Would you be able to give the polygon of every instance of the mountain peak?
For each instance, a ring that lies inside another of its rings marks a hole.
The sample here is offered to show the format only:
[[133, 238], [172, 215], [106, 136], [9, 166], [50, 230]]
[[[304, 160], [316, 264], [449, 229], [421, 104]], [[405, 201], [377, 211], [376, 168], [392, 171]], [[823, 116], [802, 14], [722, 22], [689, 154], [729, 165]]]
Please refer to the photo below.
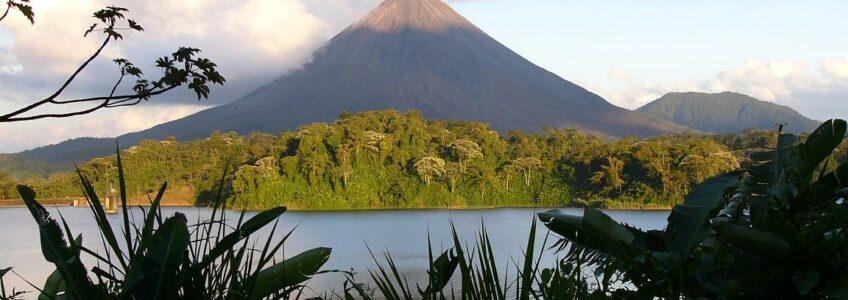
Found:
[[451, 8], [441, 0], [386, 0], [364, 18], [353, 25], [354, 28], [365, 28], [381, 32], [392, 32], [410, 28], [418, 30], [433, 32], [439, 32], [457, 27], [477, 29], [474, 25]]

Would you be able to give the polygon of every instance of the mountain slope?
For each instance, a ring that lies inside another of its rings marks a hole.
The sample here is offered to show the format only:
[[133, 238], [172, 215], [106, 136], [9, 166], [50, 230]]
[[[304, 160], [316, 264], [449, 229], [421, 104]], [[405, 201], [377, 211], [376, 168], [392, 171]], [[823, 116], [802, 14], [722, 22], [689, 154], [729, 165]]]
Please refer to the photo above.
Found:
[[716, 94], [688, 92], [686, 93], [670, 93], [636, 110], [645, 114], [658, 118], [667, 120], [687, 127], [706, 132], [719, 133], [737, 133], [749, 128], [770, 129], [776, 129], [779, 124], [786, 123], [785, 130], [798, 133], [808, 133], [815, 129], [819, 123], [806, 117], [789, 107], [759, 100], [746, 95], [731, 92], [715, 93]]
[[[367, 16], [349, 27], [329, 41], [325, 47], [317, 51], [312, 62], [229, 104], [205, 110], [184, 118], [120, 137], [122, 145], [131, 145], [144, 138], [160, 139], [172, 135], [181, 140], [204, 137], [214, 130], [248, 133], [252, 131], [275, 132], [292, 129], [305, 124], [332, 121], [343, 111], [354, 112], [387, 109], [406, 110], [419, 109], [424, 117], [484, 122], [501, 131], [516, 130], [538, 131], [547, 127], [562, 127], [575, 128], [589, 133], [613, 136], [649, 136], [685, 130], [681, 126], [614, 106], [600, 97], [533, 64], [487, 35], [440, 0], [386, 0]], [[48, 149], [61, 150], [62, 144]]]

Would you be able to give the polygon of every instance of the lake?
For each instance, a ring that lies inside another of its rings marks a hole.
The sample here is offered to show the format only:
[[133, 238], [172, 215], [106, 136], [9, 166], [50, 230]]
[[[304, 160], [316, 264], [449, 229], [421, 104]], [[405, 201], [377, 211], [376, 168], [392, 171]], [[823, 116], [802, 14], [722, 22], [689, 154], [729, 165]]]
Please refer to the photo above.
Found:
[[[453, 221], [461, 239], [472, 245], [481, 226], [481, 222], [485, 224], [501, 267], [512, 265], [510, 258], [521, 257], [535, 213], [548, 210], [529, 208], [501, 208], [497, 209], [455, 210], [403, 210], [286, 212], [280, 220], [276, 234], [282, 235], [297, 227], [285, 246], [285, 253], [290, 256], [315, 247], [330, 247], [334, 250], [324, 269], [348, 270], [355, 269], [359, 282], [368, 282], [367, 270], [375, 266], [365, 244], [376, 252], [386, 250], [390, 251], [399, 268], [408, 276], [411, 282], [420, 282], [427, 267], [427, 236], [429, 232], [435, 252], [453, 246], [449, 222]], [[0, 268], [11, 267], [21, 276], [39, 286], [54, 269], [52, 265], [45, 262], [41, 254], [37, 226], [26, 208], [1, 208], [0, 213]], [[55, 217], [61, 212], [75, 235], [82, 232], [84, 245], [93, 249], [102, 249], [96, 225], [88, 208], [52, 207], [48, 211]], [[613, 219], [644, 229], [661, 229], [665, 224], [669, 211], [606, 211]], [[178, 211], [187, 215], [190, 225], [200, 218], [207, 218], [211, 213], [211, 209], [184, 207], [163, 207], [163, 214], [169, 216]], [[340, 288], [344, 279], [338, 274], [329, 274], [313, 279], [310, 285], [320, 292], [331, 287]], [[20, 289], [33, 290], [13, 274], [7, 274], [6, 284]], [[548, 229], [540, 224], [537, 233], [536, 245], [540, 246]], [[546, 251], [543, 262], [554, 263], [556, 252]], [[120, 225], [121, 214], [113, 214], [108, 217], [113, 226]], [[564, 209], [570, 214], [582, 214], [582, 209]], [[238, 212], [228, 212], [228, 216], [235, 221], [238, 217]], [[90, 269], [94, 263], [88, 259], [85, 266]], [[36, 294], [31, 292], [27, 298], [35, 298]]]

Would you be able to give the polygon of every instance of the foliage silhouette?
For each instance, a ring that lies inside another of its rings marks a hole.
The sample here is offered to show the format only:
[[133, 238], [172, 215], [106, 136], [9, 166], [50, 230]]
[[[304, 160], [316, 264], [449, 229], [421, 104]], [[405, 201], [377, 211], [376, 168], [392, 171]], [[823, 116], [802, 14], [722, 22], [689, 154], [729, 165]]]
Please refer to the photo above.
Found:
[[713, 177], [696, 186], [683, 203], [674, 207], [665, 230], [643, 231], [614, 221], [599, 211], [587, 207], [582, 217], [571, 215], [555, 210], [538, 214], [546, 226], [563, 237], [561, 245], [569, 258], [587, 258], [608, 273], [637, 288], [635, 294], [655, 297], [762, 298], [802, 298], [806, 299], [845, 298], [848, 294], [848, 264], [844, 258], [848, 245], [845, 229], [848, 224], [848, 209], [844, 200], [848, 186], [848, 164], [843, 163], [835, 168], [829, 167], [835, 150], [845, 140], [846, 124], [845, 120], [830, 120], [820, 126], [803, 141], [799, 135], [780, 133], [775, 147], [770, 150], [751, 153], [749, 165], [743, 169]]
[[[128, 10], [121, 7], [109, 6], [92, 14], [97, 21], [85, 31], [84, 36], [94, 33], [103, 34], [103, 39], [96, 51], [75, 70], [53, 94], [19, 109], [0, 115], [0, 122], [14, 122], [34, 120], [46, 118], [61, 118], [87, 114], [98, 110], [136, 105], [142, 101], [150, 100], [154, 96], [160, 95], [186, 84], [199, 98], [208, 98], [210, 91], [209, 85], [216, 84], [223, 85], [225, 79], [217, 70], [217, 65], [206, 58], [197, 57], [199, 49], [187, 47], [181, 47], [169, 56], [164, 56], [156, 60], [156, 66], [163, 74], [159, 79], [145, 78], [142, 70], [124, 58], [113, 59], [119, 68], [119, 76], [108, 95], [71, 99], [64, 99], [60, 97], [83, 70], [100, 55], [109, 43], [123, 39], [122, 31], [143, 31], [142, 27], [134, 20], [126, 18], [125, 14]], [[0, 19], [4, 18], [11, 8], [19, 10], [33, 22], [33, 12], [27, 1], [11, 1], [7, 1], [7, 9]], [[34, 110], [53, 106], [73, 107], [69, 111], [57, 113], [30, 113]], [[124, 79], [132, 76], [137, 79], [131, 88], [132, 92], [124, 94], [117, 93]], [[75, 108], [81, 104], [86, 104], [86, 108]]]
[[[147, 208], [139, 207], [136, 212], [127, 206], [125, 177], [119, 152], [117, 171], [122, 208], [120, 233], [116, 233], [96, 192], [85, 174], [78, 170], [80, 181], [103, 242], [104, 251], [96, 251], [82, 244], [82, 235], [73, 240], [65, 238], [73, 236], [68, 224], [61, 218], [61, 226], [36, 200], [36, 193], [27, 186], [17, 186], [18, 190], [39, 227], [42, 249], [45, 260], [54, 264], [57, 268], [41, 288], [34, 286], [44, 299], [95, 299], [118, 298], [157, 299], [259, 299], [269, 297], [286, 297], [300, 293], [306, 280], [318, 273], [322, 265], [328, 260], [331, 248], [316, 248], [277, 262], [276, 255], [292, 232], [279, 239], [275, 238], [276, 220], [286, 211], [286, 207], [278, 207], [261, 212], [245, 220], [245, 211], [241, 212], [235, 225], [225, 215], [226, 206], [220, 188], [217, 200], [212, 203], [212, 213], [209, 219], [190, 226], [184, 215], [164, 216], [159, 208], [168, 184], [163, 184]], [[273, 225], [261, 248], [256, 248], [251, 236], [269, 224]], [[82, 254], [95, 260], [98, 265], [88, 270], [82, 263]], [[143, 224], [133, 221], [139, 216], [143, 218]]]

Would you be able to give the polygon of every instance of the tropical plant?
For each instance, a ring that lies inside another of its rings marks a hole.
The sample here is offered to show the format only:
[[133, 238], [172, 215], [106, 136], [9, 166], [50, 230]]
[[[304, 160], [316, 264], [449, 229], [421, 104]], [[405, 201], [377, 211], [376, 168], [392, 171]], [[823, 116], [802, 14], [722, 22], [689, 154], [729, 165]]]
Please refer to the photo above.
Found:
[[624, 167], [624, 162], [621, 160], [614, 157], [606, 157], [607, 163], [601, 166], [601, 170], [595, 172], [590, 179], [593, 183], [598, 183], [605, 182], [607, 188], [618, 190], [620, 193], [625, 181], [622, 178], [622, 174]]
[[[222, 177], [217, 199], [212, 204], [212, 213], [209, 219], [190, 226], [184, 214], [178, 213], [169, 217], [163, 216], [160, 205], [168, 184], [163, 184], [148, 208], [138, 207], [142, 223], [135, 222], [136, 215], [127, 204], [123, 165], [118, 152], [117, 171], [121, 204], [121, 234], [116, 233], [95, 190], [85, 174], [78, 170], [78, 176], [100, 233], [104, 249], [97, 251], [84, 245], [80, 234], [73, 241], [65, 238], [74, 236], [65, 219], [60, 216], [61, 225], [36, 200], [36, 192], [26, 186], [18, 186], [18, 190], [39, 227], [42, 250], [45, 260], [55, 265], [56, 269], [41, 288], [37, 287], [42, 299], [95, 299], [118, 298], [153, 299], [255, 299], [298, 296], [306, 280], [318, 273], [321, 266], [328, 260], [331, 248], [316, 248], [277, 262], [276, 255], [292, 232], [279, 239], [275, 237], [278, 218], [287, 210], [283, 206], [261, 212], [247, 220], [243, 210], [235, 224], [225, 216], [225, 202], [222, 193], [225, 173]], [[269, 236], [258, 246], [250, 237], [273, 222]], [[98, 265], [88, 270], [83, 263], [83, 253], [95, 260]]]
[[775, 298], [843, 299], [848, 297], [848, 236], [848, 209], [844, 199], [848, 192], [848, 163], [834, 168], [827, 167], [828, 158], [846, 136], [846, 121], [831, 120], [824, 123], [803, 141], [798, 135], [780, 133], [775, 149], [751, 153], [751, 165], [744, 169], [713, 177], [696, 186], [683, 203], [674, 207], [665, 230], [644, 231], [616, 222], [598, 210], [586, 208], [582, 216], [569, 215], [557, 210], [540, 213], [539, 217], [546, 226], [564, 238], [561, 247], [569, 258], [586, 258], [609, 278], [618, 278], [624, 287], [633, 285], [634, 291], [622, 289], [621, 293], [642, 297]]
[[[540, 268], [541, 256], [547, 244], [547, 235], [540, 249], [536, 250], [536, 222], [533, 221], [522, 261], [512, 261], [514, 266], [501, 266], [497, 264], [491, 241], [484, 224], [476, 238], [476, 242], [470, 250], [465, 248], [451, 223], [453, 247], [436, 257], [432, 245], [428, 240], [428, 264], [425, 282], [411, 284], [407, 278], [398, 268], [390, 252], [382, 252], [383, 262], [378, 259], [378, 255], [371, 252], [376, 268], [368, 271], [376, 288], [370, 289], [367, 284], [357, 283], [352, 273], [348, 273], [343, 295], [334, 295], [338, 298], [349, 299], [373, 299], [377, 298], [395, 300], [428, 299], [436, 300], [451, 299], [468, 299], [472, 300], [493, 299], [603, 299], [603, 293], [591, 289], [585, 280], [589, 277], [579, 265], [564, 261], [550, 268]], [[459, 269], [458, 278], [454, 276]]]
[[26, 291], [22, 291], [15, 289], [17, 288], [12, 288], [12, 290], [7, 292], [4, 280], [4, 278], [13, 268], [2, 268], [0, 271], [0, 300], [9, 300], [20, 299], [21, 296], [27, 293]]

